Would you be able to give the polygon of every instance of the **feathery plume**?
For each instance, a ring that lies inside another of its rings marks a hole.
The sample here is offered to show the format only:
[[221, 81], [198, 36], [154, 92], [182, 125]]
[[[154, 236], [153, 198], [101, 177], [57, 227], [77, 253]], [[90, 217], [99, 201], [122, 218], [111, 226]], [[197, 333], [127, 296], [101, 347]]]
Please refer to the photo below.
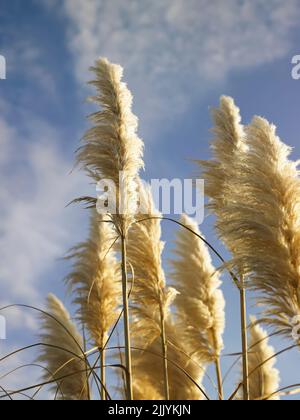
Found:
[[162, 312], [167, 319], [167, 313], [170, 302], [170, 296], [171, 290], [166, 288], [165, 274], [162, 265], [162, 253], [164, 248], [164, 244], [161, 239], [161, 215], [155, 208], [152, 197], [150, 187], [145, 185], [140, 184], [140, 212], [137, 218], [142, 221], [134, 224], [130, 230], [127, 243], [128, 259], [133, 268], [134, 278], [134, 285], [132, 293], [132, 312], [136, 320], [134, 330], [138, 337], [143, 330], [143, 339], [144, 345], [148, 345], [152, 341], [161, 333], [159, 318]]
[[117, 320], [118, 314], [117, 310], [121, 299], [121, 276], [120, 265], [117, 259], [113, 248], [117, 238], [114, 229], [106, 216], [99, 215], [95, 209], [92, 209], [91, 218], [89, 239], [73, 248], [70, 258], [74, 259], [73, 270], [66, 279], [72, 289], [75, 296], [74, 302], [79, 305], [78, 315], [83, 325], [87, 327], [95, 345], [99, 348], [101, 360], [101, 365], [102, 399], [106, 399], [105, 383], [106, 379], [105, 358], [105, 348], [108, 338], [108, 333]]
[[[222, 291], [220, 290], [221, 282], [217, 270], [213, 267], [211, 258], [207, 247], [202, 240], [185, 229], [181, 229], [177, 234], [176, 249], [173, 251], [177, 258], [170, 261], [173, 268], [172, 277], [179, 294], [175, 302], [178, 313], [178, 318], [183, 324], [187, 326], [186, 335], [193, 344], [193, 347], [202, 360], [211, 362], [217, 359], [220, 355], [223, 348], [223, 336], [225, 325], [225, 302]], [[184, 214], [181, 218], [181, 223], [201, 236], [197, 223]]]
[[[89, 175], [97, 182], [106, 180], [109, 185], [113, 184], [113, 191], [106, 191], [108, 196], [104, 201], [104, 206], [100, 212], [104, 212], [106, 203], [110, 207], [114, 205], [114, 209], [109, 211], [114, 226], [121, 239], [122, 267], [122, 286], [124, 317], [124, 328], [127, 386], [127, 396], [130, 401], [133, 397], [132, 386], [131, 350], [129, 317], [127, 267], [127, 258], [126, 239], [128, 230], [133, 222], [136, 213], [138, 200], [137, 189], [137, 180], [139, 171], [143, 166], [143, 142], [137, 137], [137, 117], [131, 112], [132, 96], [124, 82], [122, 82], [123, 70], [121, 66], [110, 63], [107, 59], [101, 58], [91, 70], [95, 73], [97, 79], [90, 83], [97, 88], [97, 96], [90, 98], [97, 104], [101, 106], [102, 110], [90, 116], [91, 121], [96, 125], [85, 134], [85, 144], [78, 152], [77, 160], [86, 170]], [[103, 204], [99, 199], [97, 207], [99, 212], [99, 203]]]
[[249, 347], [249, 370], [250, 400], [260, 400], [264, 399], [273, 400], [279, 400], [280, 398], [275, 394], [279, 389], [280, 378], [279, 371], [274, 366], [276, 362], [274, 349], [269, 344], [267, 339], [268, 335], [266, 331], [261, 328], [256, 322], [256, 320], [253, 316], [251, 319]]
[[264, 119], [256, 116], [247, 130], [247, 138], [249, 149], [246, 156], [241, 163], [232, 193], [233, 197], [232, 203], [228, 208], [228, 223], [222, 226], [222, 235], [227, 237], [227, 241], [233, 244], [235, 249], [232, 265], [242, 267], [249, 286], [260, 293], [259, 303], [265, 307], [264, 319], [265, 323], [275, 326], [277, 330], [291, 338], [293, 327], [292, 319], [300, 315], [300, 185], [298, 163], [289, 160], [291, 149], [283, 143], [276, 135], [276, 128]]
[[[170, 400], [200, 400], [204, 399], [204, 395], [189, 377], [189, 376], [201, 387], [202, 380], [205, 372], [203, 365], [192, 358], [192, 350], [187, 342], [185, 342], [183, 332], [181, 326], [173, 323], [171, 320], [166, 323], [166, 334], [168, 338], [168, 370], [169, 384]], [[147, 349], [136, 356], [135, 371], [140, 377], [147, 377], [151, 385], [159, 395], [164, 395], [164, 379], [163, 372], [161, 368], [161, 344], [158, 337]]]
[[198, 161], [202, 169], [202, 174], [205, 181], [205, 191], [210, 200], [208, 207], [222, 220], [222, 210], [227, 202], [231, 202], [231, 194], [230, 185], [235, 175], [235, 162], [240, 159], [247, 149], [245, 141], [245, 137], [244, 128], [241, 124], [240, 110], [235, 104], [233, 99], [223, 95], [220, 100], [220, 107], [213, 110], [214, 127], [212, 131], [214, 134], [214, 139], [211, 146], [213, 153], [213, 159], [209, 161]]
[[165, 323], [168, 319], [169, 315], [169, 308], [175, 298], [177, 293], [175, 289], [166, 287], [165, 275], [162, 266], [162, 253], [164, 248], [164, 244], [161, 240], [161, 215], [155, 208], [151, 192], [150, 187], [144, 185], [140, 182], [139, 188], [140, 206], [139, 222], [134, 224], [129, 232], [127, 244], [128, 256], [128, 260], [131, 264], [133, 268], [134, 278], [134, 285], [132, 295], [132, 312], [134, 316], [134, 320], [133, 329], [135, 337], [135, 342], [140, 346], [146, 347], [154, 341], [158, 335], [161, 337], [162, 352], [164, 356], [165, 390], [165, 399], [169, 399], [168, 383], [167, 348], [167, 340], [165, 328]]
[[155, 388], [155, 387], [151, 385], [151, 381], [147, 377], [143, 376], [142, 378], [137, 378], [136, 372], [135, 374], [133, 384], [134, 400], [150, 401], [153, 400], [163, 400], [163, 398]]
[[[220, 101], [220, 108], [213, 111], [213, 115], [215, 126], [213, 130], [215, 137], [212, 145], [213, 155], [213, 160], [209, 161], [198, 161], [203, 169], [203, 176], [205, 180], [206, 192], [210, 200], [208, 207], [212, 210], [217, 217], [216, 222], [216, 228], [219, 236], [233, 255], [236, 249], [236, 243], [229, 240], [225, 233], [229, 219], [233, 217], [228, 210], [234, 200], [234, 196], [233, 191], [236, 187], [238, 171], [238, 167], [246, 154], [248, 147], [246, 142], [244, 129], [241, 123], [240, 111], [236, 106], [232, 98], [223, 96]], [[240, 279], [236, 284], [239, 288], [240, 294], [241, 322], [241, 331], [243, 354], [244, 384], [244, 399], [249, 400], [248, 367], [247, 344], [247, 313], [246, 296], [243, 266], [236, 265], [234, 269], [238, 272]]]
[[51, 316], [45, 314], [41, 314], [42, 332], [40, 336], [42, 342], [46, 344], [43, 348], [38, 360], [40, 362], [45, 363], [49, 372], [44, 375], [43, 379], [46, 381], [55, 381], [52, 386], [53, 392], [57, 392], [59, 397], [64, 400], [89, 400], [89, 388], [86, 372], [88, 368], [85, 359], [83, 351], [83, 340], [76, 327], [73, 323], [68, 312], [62, 303], [51, 293], [48, 297], [48, 312]]
[[136, 212], [138, 198], [136, 180], [140, 169], [144, 167], [143, 160], [143, 143], [137, 136], [137, 117], [131, 112], [132, 96], [126, 85], [122, 80], [123, 70], [121, 66], [110, 63], [106, 58], [100, 58], [91, 69], [96, 74], [96, 79], [89, 83], [97, 88], [97, 96], [91, 98], [93, 102], [101, 106], [101, 110], [91, 115], [90, 120], [96, 125], [88, 130], [84, 138], [85, 144], [79, 151], [77, 157], [78, 161], [96, 181], [105, 179], [114, 182], [116, 197], [109, 197], [110, 201], [115, 199], [116, 211], [111, 216], [115, 226], [120, 235], [126, 235], [127, 231], [133, 220], [133, 216]]
[[67, 281], [71, 287], [75, 297], [74, 302], [79, 306], [78, 315], [83, 325], [87, 327], [95, 345], [102, 350], [107, 340], [109, 331], [116, 321], [118, 314], [117, 309], [119, 305], [121, 297], [121, 278], [120, 265], [116, 257], [113, 246], [116, 240], [116, 235], [110, 223], [107, 222], [107, 217], [101, 216], [93, 208], [91, 216], [89, 239], [73, 248], [69, 257], [74, 260], [72, 272], [67, 277]]

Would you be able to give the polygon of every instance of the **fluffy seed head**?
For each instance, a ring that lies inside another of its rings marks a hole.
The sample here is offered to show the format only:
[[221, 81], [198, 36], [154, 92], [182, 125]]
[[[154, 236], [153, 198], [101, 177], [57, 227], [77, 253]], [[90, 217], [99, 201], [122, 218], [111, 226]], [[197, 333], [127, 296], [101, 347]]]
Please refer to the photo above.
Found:
[[119, 234], [125, 234], [133, 220], [133, 216], [136, 212], [137, 200], [137, 186], [136, 182], [138, 174], [143, 165], [143, 142], [137, 137], [137, 118], [131, 112], [132, 96], [122, 79], [123, 69], [118, 65], [113, 64], [104, 58], [97, 60], [95, 66], [91, 69], [95, 74], [95, 80], [90, 83], [96, 87], [97, 95], [90, 99], [101, 106], [101, 110], [91, 115], [90, 119], [94, 125], [84, 136], [85, 143], [78, 153], [78, 161], [97, 182], [103, 179], [113, 181], [116, 191], [116, 196], [109, 199], [116, 200], [116, 214], [111, 215]]
[[[211, 361], [216, 359], [220, 354], [223, 348], [223, 340], [222, 338], [225, 326], [225, 302], [222, 291], [220, 289], [221, 282], [218, 273], [214, 267], [209, 253], [207, 247], [201, 239], [194, 235], [188, 230], [181, 228], [177, 235], [175, 252], [176, 258], [170, 261], [173, 268], [172, 277], [175, 283], [175, 286], [179, 293], [175, 301], [179, 322], [186, 326], [184, 336], [192, 345], [195, 352], [199, 355], [202, 360]], [[201, 235], [197, 223], [184, 214], [181, 219], [181, 223], [189, 228], [198, 235]]]
[[249, 365], [249, 372], [250, 400], [257, 400], [266, 398], [269, 400], [279, 400], [280, 398], [275, 394], [279, 389], [280, 378], [279, 371], [274, 367], [276, 360], [273, 356], [275, 355], [275, 351], [269, 344], [267, 339], [268, 335], [266, 331], [261, 328], [256, 322], [255, 318], [252, 316], [250, 332]]
[[76, 327], [73, 323], [68, 312], [62, 303], [55, 296], [50, 294], [48, 297], [48, 312], [51, 316], [44, 314], [41, 315], [41, 326], [42, 332], [40, 335], [41, 341], [47, 345], [42, 348], [38, 361], [44, 363], [47, 370], [43, 378], [46, 381], [55, 381], [51, 387], [54, 393], [58, 392], [58, 397], [63, 400], [89, 400], [89, 387], [87, 379], [87, 366], [83, 352], [83, 340]]
[[75, 297], [74, 302], [79, 305], [78, 310], [78, 315], [81, 321], [88, 329], [95, 345], [102, 349], [107, 339], [108, 332], [115, 322], [118, 315], [118, 307], [121, 295], [120, 288], [120, 265], [116, 257], [113, 247], [117, 237], [111, 223], [107, 218], [100, 215], [92, 209], [91, 218], [89, 239], [75, 247], [71, 252], [70, 258], [73, 258], [73, 270], [66, 279], [72, 289]]
[[232, 201], [223, 214], [227, 221], [218, 227], [234, 251], [232, 265], [236, 267], [243, 267], [243, 271], [250, 287], [259, 292], [259, 303], [266, 308], [264, 319], [266, 323], [274, 325], [277, 329], [291, 338], [293, 326], [292, 319], [300, 314], [300, 186], [299, 173], [297, 167], [298, 163], [289, 160], [290, 148], [283, 143], [276, 135], [276, 128], [264, 119], [256, 116], [247, 130], [247, 139], [249, 150], [240, 164], [235, 182], [232, 189]]
[[[203, 377], [206, 369], [192, 357], [192, 350], [183, 338], [181, 326], [170, 321], [166, 322], [166, 329], [168, 340], [168, 371], [170, 391], [170, 400], [200, 400], [204, 399], [204, 395], [189, 377], [189, 376], [201, 387]], [[135, 369], [141, 377], [146, 377], [151, 385], [159, 395], [164, 395], [164, 382], [162, 366], [161, 343], [159, 338], [157, 338], [145, 351], [136, 356], [135, 363]]]
[[134, 278], [134, 285], [132, 293], [132, 312], [134, 316], [134, 327], [135, 335], [140, 336], [142, 335], [144, 344], [155, 339], [161, 332], [160, 321], [161, 317], [167, 318], [168, 309], [176, 295], [173, 290], [166, 287], [165, 275], [162, 266], [162, 253], [164, 248], [164, 244], [161, 239], [161, 221], [158, 219], [162, 216], [155, 208], [149, 187], [144, 185], [140, 184], [140, 207], [141, 211], [138, 215], [138, 219], [143, 221], [133, 225], [129, 232], [127, 245], [128, 259], [133, 268]]

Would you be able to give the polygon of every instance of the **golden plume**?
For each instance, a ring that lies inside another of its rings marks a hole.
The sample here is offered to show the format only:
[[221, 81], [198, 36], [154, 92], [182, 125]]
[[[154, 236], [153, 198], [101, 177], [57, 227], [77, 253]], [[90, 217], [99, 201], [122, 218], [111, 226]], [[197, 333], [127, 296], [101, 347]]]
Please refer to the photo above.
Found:
[[87, 327], [93, 340], [94, 345], [102, 349], [106, 342], [110, 329], [114, 324], [118, 316], [118, 308], [121, 298], [121, 278], [120, 265], [116, 257], [114, 250], [114, 244], [117, 238], [112, 226], [108, 221], [107, 217], [100, 215], [93, 209], [91, 214], [90, 231], [89, 238], [72, 249], [69, 258], [73, 259], [73, 269], [66, 279], [75, 295], [74, 303], [79, 304], [78, 315], [83, 325]]
[[[213, 111], [213, 115], [215, 126], [213, 130], [215, 137], [212, 145], [213, 157], [212, 161], [201, 161], [197, 162], [202, 166], [206, 193], [210, 200], [208, 206], [213, 213], [217, 216], [216, 223], [217, 233], [233, 255], [236, 249], [236, 243], [230, 240], [225, 233], [228, 224], [233, 218], [229, 208], [239, 198], [234, 198], [234, 191], [240, 181], [238, 168], [247, 152], [247, 147], [244, 129], [241, 123], [240, 111], [236, 106], [232, 98], [223, 96], [220, 101], [220, 108]], [[246, 295], [244, 279], [244, 267], [240, 265], [235, 265], [234, 269], [238, 273], [239, 279], [235, 278], [235, 282], [239, 289], [240, 293], [241, 323], [241, 327], [244, 379], [244, 399], [249, 400], [248, 366], [247, 347], [248, 349], [247, 337], [247, 314]], [[234, 204], [239, 205], [238, 201]]]
[[[110, 63], [106, 58], [100, 58], [91, 69], [96, 74], [96, 79], [89, 83], [97, 88], [97, 95], [91, 98], [96, 104], [101, 106], [101, 110], [91, 115], [90, 120], [94, 125], [84, 136], [85, 144], [78, 152], [77, 160], [97, 182], [104, 179], [113, 182], [116, 190], [110, 192], [109, 200], [113, 201], [116, 208], [111, 216], [115, 226], [120, 235], [126, 235], [128, 229], [136, 212], [138, 198], [136, 181], [139, 171], [143, 166], [143, 143], [137, 136], [137, 117], [131, 112], [132, 96], [126, 85], [122, 80], [123, 70], [121, 66]], [[111, 193], [117, 194], [114, 198]]]
[[92, 338], [95, 345], [99, 348], [101, 359], [101, 367], [102, 399], [105, 399], [105, 383], [106, 379], [105, 358], [105, 347], [107, 343], [109, 331], [114, 325], [118, 317], [118, 309], [121, 299], [121, 274], [120, 265], [116, 257], [114, 250], [115, 243], [118, 238], [107, 216], [99, 215], [95, 209], [92, 209], [90, 227], [90, 232], [89, 239], [73, 248], [69, 257], [74, 260], [73, 266], [73, 270], [66, 279], [72, 289], [75, 296], [74, 302], [79, 305], [77, 313], [82, 323], [88, 330]]
[[163, 368], [165, 376], [165, 398], [169, 400], [167, 364], [167, 340], [165, 328], [165, 324], [169, 316], [169, 308], [176, 296], [177, 292], [172, 288], [167, 288], [166, 284], [164, 271], [162, 267], [162, 253], [164, 248], [164, 244], [161, 240], [161, 215], [155, 208], [151, 192], [149, 186], [144, 185], [140, 182], [139, 190], [140, 206], [139, 220], [130, 229], [127, 242], [128, 260], [133, 269], [133, 275], [134, 281], [132, 295], [132, 312], [134, 316], [133, 329], [135, 337], [135, 344], [141, 347], [146, 347], [160, 335], [164, 364]]
[[[221, 283], [219, 273], [214, 267], [207, 247], [201, 239], [194, 235], [188, 230], [182, 228], [177, 234], [176, 245], [174, 252], [177, 258], [170, 260], [173, 268], [172, 277], [179, 294], [175, 301], [178, 315], [178, 321], [186, 326], [185, 337], [192, 344], [195, 354], [198, 354], [200, 360], [209, 362], [217, 360], [220, 356], [223, 346], [223, 336], [225, 325], [225, 302], [222, 291], [220, 289]], [[201, 235], [197, 223], [184, 214], [181, 218], [181, 223], [199, 235]]]
[[164, 244], [161, 239], [161, 215], [155, 208], [152, 197], [150, 187], [140, 183], [140, 212], [138, 215], [139, 222], [134, 224], [130, 230], [127, 243], [128, 259], [133, 268], [134, 280], [134, 285], [132, 293], [132, 312], [135, 318], [135, 332], [138, 337], [143, 330], [143, 341], [145, 346], [152, 341], [161, 333], [160, 322], [159, 320], [161, 315], [167, 320], [168, 307], [172, 302], [169, 297], [172, 291], [166, 288], [165, 274], [162, 265], [162, 253], [164, 248]]
[[250, 287], [259, 292], [259, 304], [264, 305], [266, 309], [264, 319], [265, 323], [275, 326], [279, 332], [291, 338], [294, 325], [293, 320], [300, 316], [300, 185], [298, 163], [289, 160], [291, 148], [284, 144], [276, 135], [276, 128], [264, 119], [256, 116], [247, 130], [247, 139], [249, 150], [241, 163], [232, 193], [232, 203], [228, 208], [228, 223], [222, 226], [222, 235], [227, 237], [228, 242], [234, 244], [235, 251], [232, 265], [236, 267], [242, 267]]
[[[168, 372], [170, 400], [200, 400], [204, 399], [204, 395], [200, 389], [202, 384], [202, 380], [205, 372], [204, 366], [192, 357], [192, 350], [189, 345], [184, 339], [184, 332], [179, 324], [169, 321], [166, 324], [166, 334], [168, 338]], [[137, 377], [145, 378], [158, 395], [164, 395], [164, 376], [161, 367], [162, 360], [161, 345], [160, 339], [158, 338], [153, 342], [142, 352], [136, 355], [135, 366], [134, 372], [137, 372]]]
[[279, 400], [280, 398], [276, 393], [279, 389], [280, 378], [279, 371], [274, 366], [276, 362], [274, 349], [268, 344], [268, 333], [258, 325], [255, 318], [251, 317], [249, 348], [249, 372], [250, 400], [260, 400], [264, 399], [273, 400]]
[[[133, 397], [132, 384], [131, 352], [128, 295], [127, 266], [127, 257], [126, 242], [128, 230], [133, 222], [136, 214], [138, 202], [137, 183], [138, 174], [143, 165], [143, 142], [137, 137], [137, 117], [131, 112], [132, 96], [124, 82], [122, 82], [123, 70], [121, 66], [110, 63], [106, 58], [100, 58], [92, 69], [96, 76], [95, 80], [90, 83], [96, 87], [97, 95], [90, 100], [101, 106], [101, 110], [91, 115], [90, 119], [94, 125], [84, 136], [85, 144], [78, 152], [77, 161], [97, 183], [101, 181], [101, 187], [99, 183], [97, 187], [105, 193], [97, 200], [97, 211], [103, 213], [108, 213], [121, 240], [122, 250], [122, 287], [124, 318], [124, 327], [127, 388], [127, 397], [130, 401]], [[87, 199], [94, 204], [95, 199]]]
[[147, 377], [143, 374], [141, 378], [138, 378], [136, 372], [135, 372], [133, 384], [133, 387], [134, 399], [137, 400], [147, 401], [152, 400], [163, 400], [162, 396], [161, 395], [154, 386], [151, 385], [151, 382], [148, 377]]
[[214, 135], [214, 139], [211, 146], [213, 154], [213, 159], [208, 161], [198, 161], [202, 168], [202, 174], [205, 180], [205, 191], [210, 200], [208, 207], [222, 220], [222, 210], [226, 204], [231, 201], [231, 195], [230, 184], [236, 175], [235, 170], [235, 162], [239, 160], [246, 150], [244, 127], [241, 124], [240, 110], [235, 104], [233, 99], [223, 95], [220, 100], [220, 107], [213, 110], [214, 127], [212, 131]]
[[53, 392], [57, 393], [58, 397], [63, 400], [89, 400], [89, 386], [87, 376], [88, 366], [85, 361], [83, 340], [76, 327], [73, 323], [68, 312], [62, 303], [52, 293], [48, 297], [48, 313], [41, 314], [41, 323], [42, 333], [40, 334], [41, 340], [45, 345], [42, 349], [38, 359], [39, 362], [45, 363], [47, 371], [43, 378], [46, 381], [53, 381], [51, 388]]

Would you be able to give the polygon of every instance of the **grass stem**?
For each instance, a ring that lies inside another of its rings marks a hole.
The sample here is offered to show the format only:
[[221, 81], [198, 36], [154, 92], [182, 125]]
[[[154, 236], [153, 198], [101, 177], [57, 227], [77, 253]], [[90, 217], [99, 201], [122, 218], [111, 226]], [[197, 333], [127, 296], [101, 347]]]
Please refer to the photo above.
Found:
[[219, 400], [223, 400], [224, 398], [223, 388], [222, 373], [221, 368], [220, 357], [218, 357], [215, 361], [216, 372], [218, 385], [218, 390]]
[[161, 341], [162, 345], [163, 361], [164, 382], [164, 392], [165, 400], [168, 401], [170, 400], [169, 378], [168, 375], [168, 347], [166, 333], [165, 322], [165, 318], [163, 309], [161, 308], [160, 313], [161, 311]]
[[241, 320], [241, 324], [242, 346], [242, 351], [243, 357], [242, 355], [243, 365], [243, 400], [249, 401], [250, 397], [249, 386], [249, 374], [248, 351], [247, 327], [247, 311], [246, 296], [246, 292], [244, 286], [244, 282], [243, 279], [241, 283], [240, 294], [240, 298]]
[[106, 373], [105, 360], [106, 358], [105, 349], [102, 348], [100, 351], [100, 358], [101, 372], [100, 376], [101, 382], [101, 399], [105, 401], [106, 399]]
[[125, 352], [126, 374], [126, 390], [127, 400], [133, 400], [132, 370], [131, 347], [130, 330], [129, 313], [128, 290], [127, 262], [126, 238], [123, 234], [121, 237], [122, 255], [122, 291], [123, 297], [124, 319], [124, 325], [125, 347]]

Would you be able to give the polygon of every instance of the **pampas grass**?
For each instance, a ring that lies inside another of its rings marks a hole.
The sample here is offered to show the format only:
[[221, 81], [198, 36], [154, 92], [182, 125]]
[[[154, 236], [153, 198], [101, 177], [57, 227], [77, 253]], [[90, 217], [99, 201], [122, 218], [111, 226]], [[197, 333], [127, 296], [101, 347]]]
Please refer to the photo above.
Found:
[[[290, 160], [291, 149], [277, 137], [275, 127], [262, 118], [256, 116], [248, 127], [242, 125], [239, 110], [231, 98], [222, 96], [219, 108], [213, 111], [214, 126], [211, 161], [199, 161], [206, 183], [209, 210], [215, 217], [216, 233], [232, 255], [227, 262], [216, 247], [202, 236], [197, 223], [184, 214], [179, 221], [161, 215], [155, 208], [150, 190], [139, 178], [143, 163], [143, 144], [137, 135], [137, 119], [131, 111], [132, 97], [122, 78], [122, 67], [100, 58], [92, 69], [96, 79], [91, 83], [96, 89], [96, 95], [90, 100], [101, 107], [90, 118], [93, 125], [85, 135], [83, 146], [77, 151], [77, 161], [96, 184], [101, 180], [104, 194], [100, 198], [83, 197], [74, 201], [85, 201], [90, 211], [90, 229], [88, 239], [74, 247], [69, 255], [73, 265], [67, 280], [77, 311], [76, 318], [82, 329], [81, 335], [62, 303], [50, 294], [46, 311], [27, 305], [12, 305], [1, 310], [15, 306], [37, 311], [41, 314], [40, 342], [14, 351], [0, 359], [0, 364], [29, 349], [41, 348], [37, 364], [29, 365], [43, 369], [43, 383], [12, 391], [0, 386], [0, 399], [11, 399], [14, 394], [34, 399], [45, 385], [49, 385], [57, 400], [89, 400], [98, 393], [102, 400], [111, 399], [111, 387], [115, 398], [161, 400], [210, 400], [210, 394], [204, 387], [208, 378], [215, 390], [218, 382], [218, 399], [226, 399], [228, 389], [224, 384], [233, 367], [242, 359], [242, 383], [230, 395], [229, 400], [274, 400], [292, 394], [289, 390], [299, 385], [287, 386], [279, 390], [279, 373], [275, 366], [275, 357], [299, 346], [297, 322], [300, 318], [300, 187], [298, 163]], [[242, 343], [233, 353], [224, 355], [225, 302], [221, 288], [221, 270], [228, 271], [239, 291], [241, 318], [240, 328]], [[180, 225], [171, 262], [171, 273], [163, 269], [162, 223], [164, 219]], [[274, 327], [276, 335], [296, 339], [296, 344], [276, 353], [269, 342], [268, 332], [262, 329], [261, 324]], [[258, 320], [252, 318], [248, 328], [246, 289], [261, 310]], [[239, 356], [222, 380], [222, 369], [224, 358]], [[209, 248], [223, 263], [218, 270], [213, 266]], [[107, 363], [110, 351], [112, 356], [119, 352], [118, 363]], [[27, 366], [23, 365], [2, 376], [0, 380]], [[118, 383], [106, 372], [112, 368], [118, 379]], [[124, 333], [124, 344], [119, 339], [119, 333]], [[124, 328], [118, 324], [123, 315]], [[26, 393], [37, 388], [32, 397]]]
[[87, 366], [84, 355], [84, 346], [82, 338], [75, 325], [72, 321], [68, 312], [62, 303], [51, 293], [48, 297], [48, 309], [49, 315], [45, 314], [41, 315], [41, 327], [42, 331], [40, 335], [41, 340], [44, 344], [43, 348], [39, 356], [38, 361], [46, 364], [47, 370], [43, 378], [46, 381], [54, 381], [52, 390], [60, 399], [67, 400], [89, 400], [89, 385], [87, 379]]
[[140, 203], [140, 213], [138, 214], [139, 222], [133, 225], [129, 233], [128, 240], [128, 260], [131, 264], [133, 268], [134, 278], [134, 284], [132, 296], [132, 312], [135, 317], [133, 327], [135, 335], [135, 341], [139, 345], [147, 347], [155, 340], [157, 336], [161, 336], [161, 341], [163, 357], [164, 381], [165, 385], [164, 396], [167, 401], [169, 398], [169, 394], [167, 352], [167, 339], [166, 335], [165, 324], [169, 316], [169, 307], [176, 296], [176, 290], [166, 287], [165, 273], [162, 267], [162, 253], [164, 248], [164, 244], [161, 240], [161, 214], [155, 209], [150, 188], [140, 183], [139, 189]]
[[249, 378], [250, 400], [261, 400], [265, 399], [270, 400], [277, 400], [281, 399], [275, 394], [279, 390], [280, 378], [279, 372], [275, 367], [276, 360], [274, 356], [275, 352], [272, 346], [269, 345], [267, 332], [260, 327], [257, 323], [255, 317], [251, 317], [249, 348]]
[[[244, 128], [241, 124], [240, 110], [235, 104], [233, 98], [222, 96], [220, 100], [220, 108], [213, 110], [213, 115], [215, 126], [213, 130], [214, 136], [214, 140], [212, 144], [213, 158], [211, 161], [199, 161], [206, 184], [206, 193], [210, 200], [208, 207], [217, 217], [216, 228], [220, 238], [234, 255], [236, 250], [236, 245], [235, 241], [231, 241], [226, 232], [229, 220], [231, 216], [228, 209], [235, 200], [233, 192], [239, 181], [237, 165], [242, 161], [247, 151]], [[248, 349], [247, 336], [247, 319], [246, 296], [244, 280], [244, 267], [236, 264], [233, 268], [239, 273], [239, 281], [237, 284], [240, 294], [241, 324], [241, 334], [243, 353], [243, 377], [244, 399], [249, 400], [248, 364], [247, 347]]]
[[136, 372], [135, 375], [133, 385], [134, 400], [151, 401], [158, 400], [163, 400], [162, 395], [156, 390], [154, 386], [152, 386], [150, 380], [144, 374], [142, 378], [137, 377]]
[[115, 204], [115, 208], [110, 215], [115, 228], [121, 239], [122, 249], [122, 281], [124, 316], [124, 331], [126, 346], [127, 398], [133, 399], [132, 382], [131, 351], [129, 319], [127, 269], [127, 256], [126, 241], [128, 230], [133, 222], [136, 213], [138, 200], [137, 189], [137, 180], [139, 171], [143, 168], [143, 142], [137, 137], [137, 118], [131, 112], [132, 96], [124, 82], [122, 82], [123, 70], [121, 66], [111, 63], [105, 58], [98, 59], [95, 65], [91, 70], [95, 73], [96, 79], [90, 83], [97, 89], [97, 96], [90, 98], [102, 109], [89, 117], [94, 126], [84, 136], [85, 144], [79, 151], [77, 157], [78, 162], [96, 182], [104, 179], [113, 182], [115, 191], [109, 193], [109, 205]]
[[[118, 316], [118, 309], [121, 298], [121, 275], [120, 266], [115, 254], [113, 246], [116, 240], [116, 234], [111, 225], [107, 221], [107, 217], [100, 215], [93, 209], [91, 213], [91, 218], [89, 239], [73, 248], [69, 257], [73, 260], [73, 270], [66, 279], [73, 291], [74, 296], [74, 303], [78, 305], [78, 315], [81, 322], [88, 330], [93, 340], [94, 345], [98, 347], [101, 355], [101, 376], [102, 384], [105, 385], [105, 347], [108, 337], [108, 333], [115, 323]], [[104, 386], [102, 386], [103, 393], [101, 398], [105, 399], [104, 390]]]
[[299, 274], [300, 260], [299, 246], [300, 242], [300, 186], [299, 173], [297, 167], [298, 163], [289, 160], [290, 148], [281, 142], [277, 136], [275, 127], [260, 117], [256, 117], [247, 129], [248, 153], [239, 166], [238, 171], [239, 186], [232, 191], [233, 201], [227, 210], [230, 215], [227, 226], [223, 225], [223, 234], [227, 237], [228, 241], [235, 244], [235, 251], [232, 266], [242, 266], [249, 286], [260, 294], [259, 304], [264, 306], [265, 310], [263, 317], [265, 323], [274, 327], [285, 336], [291, 338], [293, 326], [292, 321], [293, 317], [300, 315], [300, 296], [299, 292], [300, 278]]
[[[212, 362], [216, 363], [218, 373], [219, 389], [220, 398], [223, 398], [221, 373], [220, 372], [220, 357], [223, 346], [223, 336], [225, 325], [225, 302], [223, 294], [220, 288], [221, 284], [218, 271], [213, 267], [211, 258], [207, 248], [203, 241], [196, 236], [191, 234], [188, 230], [182, 229], [177, 233], [176, 246], [174, 253], [177, 258], [171, 260], [173, 270], [172, 277], [179, 294], [175, 301], [175, 305], [177, 310], [177, 323], [181, 323], [184, 331], [184, 340], [190, 342], [194, 352], [202, 362]], [[181, 223], [199, 235], [201, 234], [198, 227], [197, 223], [184, 214], [181, 219]]]
[[[162, 253], [164, 248], [164, 244], [161, 239], [161, 214], [155, 209], [150, 188], [141, 184], [139, 189], [140, 193], [140, 202], [141, 212], [137, 214], [137, 219], [142, 221], [133, 225], [129, 233], [127, 245], [128, 255], [128, 260], [131, 264], [133, 268], [134, 278], [134, 285], [132, 293], [132, 312], [136, 319], [136, 335], [139, 335], [140, 330], [144, 330], [147, 335], [143, 337], [146, 343], [153, 341], [160, 332], [156, 318], [159, 318], [161, 312], [165, 312], [165, 293], [166, 283], [165, 274], [162, 265]], [[151, 317], [146, 316], [145, 311], [152, 314]], [[144, 324], [139, 327], [139, 323]]]
[[111, 217], [120, 236], [125, 236], [133, 220], [136, 212], [138, 199], [136, 182], [139, 171], [144, 167], [143, 160], [143, 142], [137, 137], [137, 117], [131, 112], [132, 96], [126, 85], [122, 80], [123, 70], [121, 66], [110, 63], [106, 58], [100, 58], [91, 69], [96, 77], [90, 84], [96, 88], [97, 95], [89, 99], [101, 107], [101, 110], [91, 115], [90, 120], [94, 126], [88, 130], [84, 137], [84, 146], [78, 150], [77, 161], [87, 172], [97, 182], [103, 179], [113, 181], [116, 191], [116, 197], [109, 196], [109, 200], [115, 200], [116, 211]]
[[[203, 177], [205, 180], [205, 192], [210, 200], [208, 206], [212, 213], [216, 214], [218, 218], [218, 223], [226, 223], [227, 215], [224, 218], [223, 209], [232, 201], [231, 192], [231, 184], [236, 178], [236, 172], [235, 165], [245, 153], [247, 149], [244, 128], [241, 122], [240, 111], [232, 98], [223, 95], [220, 100], [220, 106], [212, 111], [214, 126], [212, 130], [214, 137], [211, 147], [213, 155], [213, 159], [208, 161], [198, 161], [201, 167]], [[222, 235], [222, 230], [217, 230], [222, 239], [230, 249], [230, 244], [227, 244], [226, 237]]]
[[[202, 381], [205, 371], [205, 367], [192, 358], [192, 350], [188, 343], [184, 340], [184, 333], [179, 325], [171, 321], [166, 323], [166, 334], [168, 338], [168, 370], [170, 393], [170, 400], [200, 400], [205, 399], [204, 394], [201, 390], [202, 389]], [[164, 376], [161, 367], [161, 361], [162, 357], [161, 350], [161, 343], [158, 337], [149, 347], [138, 355], [135, 365], [138, 378], [146, 378], [155, 390], [157, 394], [164, 395]]]

